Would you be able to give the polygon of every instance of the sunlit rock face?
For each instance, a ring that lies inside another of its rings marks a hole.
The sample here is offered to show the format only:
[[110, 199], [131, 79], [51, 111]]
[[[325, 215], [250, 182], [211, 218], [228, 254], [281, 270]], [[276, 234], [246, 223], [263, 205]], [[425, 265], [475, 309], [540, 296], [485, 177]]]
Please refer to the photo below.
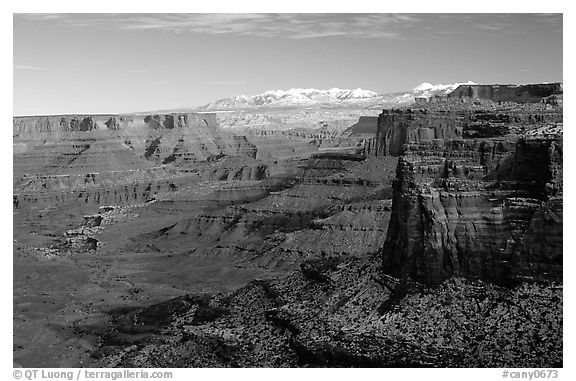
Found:
[[443, 107], [412, 109], [397, 109], [383, 110], [378, 119], [374, 153], [379, 156], [401, 156], [404, 144], [411, 143], [427, 142], [436, 139], [487, 138], [507, 135], [526, 126], [544, 125], [548, 123], [557, 123], [562, 122], [562, 111], [557, 109], [546, 109], [545, 107], [529, 108], [486, 109], [486, 108], [471, 109], [465, 106], [457, 107]]
[[515, 85], [480, 85], [476, 84], [472, 85], [466, 84], [461, 85], [449, 94], [447, 98], [460, 98], [483, 99], [498, 102], [519, 102], [534, 103], [541, 102], [542, 98], [563, 93], [563, 87], [561, 83], [543, 83], [541, 84]]
[[14, 174], [14, 187], [19, 207], [37, 203], [61, 203], [79, 199], [95, 205], [132, 203], [144, 201], [156, 193], [179, 189], [199, 180], [190, 174], [197, 163], [214, 162], [233, 157], [241, 158], [232, 167], [220, 168], [220, 173], [213, 176], [235, 179], [261, 179], [267, 176], [267, 168], [261, 165], [242, 162], [255, 159], [258, 149], [244, 137], [219, 129], [216, 115], [208, 113], [173, 113], [157, 115], [81, 115], [18, 117], [13, 118]]

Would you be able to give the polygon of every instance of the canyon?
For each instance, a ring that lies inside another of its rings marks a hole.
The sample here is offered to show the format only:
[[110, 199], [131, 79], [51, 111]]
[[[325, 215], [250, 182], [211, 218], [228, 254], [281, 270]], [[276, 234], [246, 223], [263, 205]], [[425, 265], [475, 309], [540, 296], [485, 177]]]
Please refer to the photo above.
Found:
[[323, 104], [266, 109], [252, 103], [297, 97], [295, 92], [268, 92], [266, 97], [235, 99], [244, 105], [232, 110], [228, 99], [199, 110], [115, 115], [26, 116], [13, 118], [13, 160], [14, 364], [27, 367], [367, 367], [562, 367], [563, 108], [561, 84], [509, 85], [480, 85], [469, 83], [454, 86], [422, 86], [383, 109], [381, 95], [366, 91], [337, 92], [357, 100], [350, 104], [325, 107], [327, 93], [310, 92]]

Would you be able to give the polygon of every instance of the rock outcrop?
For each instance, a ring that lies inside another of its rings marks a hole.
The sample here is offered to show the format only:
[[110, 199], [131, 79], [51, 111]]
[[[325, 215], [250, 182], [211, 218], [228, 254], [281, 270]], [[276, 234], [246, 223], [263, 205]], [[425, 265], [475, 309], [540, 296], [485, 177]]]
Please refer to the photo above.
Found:
[[562, 83], [531, 85], [461, 85], [440, 101], [419, 102], [420, 108], [384, 110], [379, 117], [374, 151], [376, 155], [400, 156], [395, 180], [392, 213], [386, 240], [382, 250], [384, 271], [397, 276], [410, 278], [428, 284], [439, 284], [452, 276], [461, 276], [509, 285], [527, 279], [562, 279], [562, 158], [563, 154], [562, 135], [563, 116], [561, 103], [554, 100], [562, 95]]
[[562, 366], [562, 287], [555, 284], [528, 284], [509, 290], [479, 281], [473, 282], [460, 278], [451, 279], [439, 287], [430, 289], [416, 289], [408, 285], [403, 292], [386, 288], [376, 265], [368, 259], [340, 259], [328, 258], [303, 262], [299, 271], [283, 279], [271, 280], [255, 280], [236, 291], [211, 297], [204, 295], [187, 295], [126, 314], [102, 341], [102, 346], [97, 353], [104, 356], [97, 365], [104, 367], [196, 367], [200, 366], [223, 367], [495, 367], [530, 366], [553, 367]]
[[427, 284], [438, 284], [453, 276], [465, 276], [506, 284], [525, 278], [562, 279], [562, 139], [506, 138], [437, 140], [406, 145], [404, 154], [399, 161], [394, 188], [393, 209], [387, 237], [382, 251], [384, 270], [399, 276], [407, 276]]
[[347, 131], [352, 135], [367, 135], [374, 136], [377, 130], [378, 121], [378, 117], [370, 116], [361, 116], [357, 123], [353, 124]]
[[548, 110], [544, 107], [527, 108], [497, 109], [461, 107], [457, 108], [445, 108], [398, 109], [384, 110], [379, 116], [374, 153], [379, 156], [390, 155], [399, 157], [405, 144], [431, 141], [435, 139], [486, 138], [506, 135], [519, 126], [536, 126], [562, 122], [562, 112], [557, 109]]
[[562, 83], [542, 83], [538, 84], [516, 85], [461, 85], [446, 96], [449, 98], [463, 98], [488, 100], [496, 102], [511, 102], [534, 103], [541, 102], [543, 98], [558, 94], [562, 94], [563, 88]]

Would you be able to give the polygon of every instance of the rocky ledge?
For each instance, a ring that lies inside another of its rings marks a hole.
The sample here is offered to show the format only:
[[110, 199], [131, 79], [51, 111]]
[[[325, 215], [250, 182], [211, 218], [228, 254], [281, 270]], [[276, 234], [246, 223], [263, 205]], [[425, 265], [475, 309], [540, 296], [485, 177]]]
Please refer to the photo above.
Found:
[[467, 105], [460, 105], [440, 104], [434, 107], [411, 109], [393, 109], [385, 110], [379, 115], [375, 143], [369, 148], [369, 153], [379, 156], [401, 156], [405, 144], [431, 141], [435, 139], [486, 138], [522, 133], [527, 129], [531, 130], [544, 126], [562, 123], [563, 119], [562, 110], [558, 108], [552, 108], [541, 105], [533, 106], [520, 106], [491, 108], [480, 105], [473, 106]]
[[539, 84], [513, 85], [461, 85], [448, 95], [448, 98], [460, 98], [483, 99], [495, 102], [516, 102], [535, 103], [540, 102], [544, 98], [554, 95], [562, 94], [564, 86], [560, 83], [541, 83]]

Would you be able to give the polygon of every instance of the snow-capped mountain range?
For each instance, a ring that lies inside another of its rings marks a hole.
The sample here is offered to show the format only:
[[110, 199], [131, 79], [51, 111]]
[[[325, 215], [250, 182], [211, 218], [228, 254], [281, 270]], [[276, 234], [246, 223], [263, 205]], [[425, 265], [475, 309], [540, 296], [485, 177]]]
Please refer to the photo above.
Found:
[[417, 86], [412, 90], [415, 96], [428, 98], [435, 95], [443, 95], [448, 94], [456, 89], [459, 85], [476, 85], [476, 82], [468, 81], [464, 83], [456, 83], [444, 85], [445, 84], [433, 84], [425, 82]]
[[322, 104], [333, 104], [362, 102], [368, 100], [372, 100], [378, 97], [378, 93], [369, 90], [357, 89], [353, 90], [333, 88], [328, 90], [294, 88], [287, 90], [279, 90], [269, 91], [253, 96], [240, 95], [235, 97], [222, 99], [202, 107], [207, 110], [220, 110], [261, 107], [277, 107], [304, 106]]
[[201, 107], [200, 110], [207, 111], [248, 109], [255, 108], [276, 108], [320, 106], [325, 107], [379, 107], [383, 105], [412, 103], [416, 97], [424, 97], [428, 98], [435, 95], [448, 94], [462, 84], [476, 84], [469, 81], [464, 83], [440, 84], [423, 83], [417, 86], [410, 91], [406, 92], [383, 94], [369, 90], [357, 89], [344, 89], [334, 88], [327, 90], [322, 90], [311, 88], [294, 88], [287, 90], [281, 90], [267, 91], [261, 94], [251, 96], [241, 95], [216, 101]]

